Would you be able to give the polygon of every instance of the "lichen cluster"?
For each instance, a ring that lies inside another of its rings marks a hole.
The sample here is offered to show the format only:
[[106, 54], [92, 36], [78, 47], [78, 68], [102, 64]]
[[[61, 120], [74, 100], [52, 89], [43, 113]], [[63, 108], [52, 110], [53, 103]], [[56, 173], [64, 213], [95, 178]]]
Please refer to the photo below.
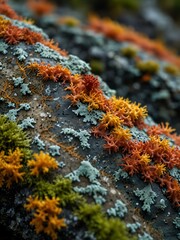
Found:
[[[128, 212], [128, 208], [119, 195], [111, 207], [107, 200], [109, 192], [113, 193], [117, 191], [104, 186], [108, 179], [99, 168], [92, 163], [99, 161], [99, 165], [109, 163], [113, 166], [115, 158], [118, 166], [115, 178], [111, 175], [112, 180], [127, 179], [133, 182], [135, 178], [146, 186], [142, 189], [139, 185], [132, 193], [142, 202], [142, 210], [151, 213], [151, 207], [155, 205], [157, 196], [151, 186], [157, 185], [162, 191], [158, 209], [165, 210], [166, 206], [164, 199], [168, 198], [172, 204], [171, 208], [177, 210], [180, 204], [180, 190], [179, 179], [180, 157], [179, 138], [169, 124], [149, 125], [147, 108], [122, 97], [118, 98], [110, 91], [107, 95], [99, 78], [91, 73], [88, 64], [62, 50], [42, 33], [16, 14], [5, 2], [1, 0], [0, 4], [4, 7], [1, 11], [0, 22], [1, 54], [12, 57], [12, 50], [17, 49], [13, 54], [19, 74], [12, 75], [1, 83], [0, 102], [3, 106], [0, 118], [0, 192], [3, 206], [0, 210], [0, 214], [5, 218], [10, 215], [11, 229], [20, 229], [23, 239], [61, 239], [72, 239], [81, 228], [83, 235], [79, 235], [81, 239], [114, 240], [139, 239], [152, 239], [138, 221], [126, 225], [123, 220]], [[97, 141], [101, 147], [102, 156], [93, 156], [91, 149]], [[163, 48], [155, 46], [148, 42], [152, 50], [165, 57], [167, 52]], [[10, 213], [4, 194], [8, 188], [7, 194], [13, 203]], [[15, 228], [11, 220], [15, 218], [17, 209], [20, 209], [17, 222]], [[118, 26], [108, 33], [112, 37], [116, 36]], [[159, 68], [152, 64], [149, 74], [153, 74]], [[147, 72], [146, 65], [140, 64], [141, 71]], [[173, 224], [178, 228], [178, 218], [176, 217]], [[67, 119], [68, 114], [75, 118], [71, 121]], [[16, 188], [21, 191], [16, 195], [14, 192]], [[65, 172], [66, 165], [69, 165], [69, 171]], [[106, 211], [102, 208], [107, 202]], [[9, 65], [4, 61], [1, 66]], [[76, 150], [72, 147], [76, 141]], [[171, 56], [174, 62], [179, 61]], [[69, 154], [67, 159], [65, 153]], [[76, 121], [73, 126], [72, 121]], [[94, 200], [96, 204], [90, 202]]]

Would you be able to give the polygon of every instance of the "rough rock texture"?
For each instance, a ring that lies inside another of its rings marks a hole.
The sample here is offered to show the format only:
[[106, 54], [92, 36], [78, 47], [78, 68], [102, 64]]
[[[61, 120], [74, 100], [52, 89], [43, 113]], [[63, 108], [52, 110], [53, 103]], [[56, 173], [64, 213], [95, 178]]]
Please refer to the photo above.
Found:
[[[89, 23], [85, 16], [69, 9], [62, 8], [57, 8], [56, 13], [48, 16], [41, 17], [36, 19], [37, 24], [44, 29], [47, 34], [57, 42], [59, 43], [62, 48], [73, 54], [77, 55], [89, 63], [93, 73], [100, 75], [109, 87], [116, 90], [116, 95], [126, 97], [133, 101], [139, 102], [143, 105], [147, 105], [149, 113], [157, 123], [168, 122], [180, 134], [180, 127], [179, 123], [180, 115], [180, 88], [180, 75], [179, 66], [174, 66], [174, 64], [166, 58], [162, 59], [156, 54], [149, 53], [146, 49], [139, 48], [135, 42], [128, 40], [128, 34], [127, 36], [127, 40], [115, 41], [116, 32], [112, 33], [110, 29], [108, 38], [99, 27], [98, 34], [94, 32], [95, 29], [91, 27], [97, 24]], [[25, 15], [33, 18], [37, 17], [30, 12], [25, 11], [25, 6], [21, 11], [27, 14]], [[112, 25], [104, 22], [104, 26], [107, 26], [104, 31], [108, 33], [108, 29]], [[76, 19], [66, 17], [62, 16], [74, 16]], [[157, 47], [157, 53], [161, 51], [161, 46], [159, 46], [159, 51]], [[144, 62], [146, 66], [142, 66]]]
[[[169, 125], [157, 126], [154, 122], [146, 113], [146, 109], [137, 104], [115, 96], [115, 91], [110, 89], [102, 79], [92, 74], [88, 63], [83, 61], [76, 56], [68, 54], [54, 45], [42, 30], [24, 21], [16, 20], [0, 15], [1, 34], [0, 47], [0, 113], [8, 119], [1, 116], [0, 141], [0, 169], [1, 173], [0, 184], [0, 221], [2, 229], [6, 228], [11, 239], [100, 239], [114, 240], [123, 239], [155, 239], [176, 240], [179, 236], [179, 212], [180, 196], [179, 185], [180, 149], [178, 145], [179, 139], [176, 135], [172, 134]], [[35, 210], [44, 204], [53, 208], [40, 216], [36, 213], [43, 222], [43, 226], [39, 226], [36, 221], [32, 222]], [[94, 205], [85, 209], [84, 201], [101, 205], [107, 217], [102, 217]], [[57, 175], [72, 181], [73, 190], [62, 180], [56, 181]], [[56, 196], [61, 208], [55, 208], [58, 206], [46, 202], [50, 199], [56, 201]], [[25, 208], [30, 195], [37, 201], [28, 201], [33, 204]], [[56, 209], [58, 214], [51, 221], [50, 216]], [[85, 196], [86, 200], [82, 200], [81, 195]], [[16, 130], [15, 124], [19, 124]], [[17, 16], [11, 14], [12, 18]], [[117, 229], [121, 229], [117, 234]]]

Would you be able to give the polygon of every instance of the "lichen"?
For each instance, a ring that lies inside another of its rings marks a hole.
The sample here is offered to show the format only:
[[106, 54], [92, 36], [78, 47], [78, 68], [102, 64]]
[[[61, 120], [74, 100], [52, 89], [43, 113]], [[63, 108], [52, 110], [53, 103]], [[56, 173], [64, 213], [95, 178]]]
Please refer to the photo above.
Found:
[[88, 143], [89, 137], [90, 139], [91, 134], [86, 130], [79, 129], [79, 131], [77, 131], [71, 128], [62, 128], [62, 129], [61, 133], [69, 135], [71, 135], [78, 138], [83, 149], [86, 148], [90, 148], [90, 144]]
[[150, 212], [151, 210], [151, 205], [154, 204], [155, 200], [155, 199], [157, 196], [157, 195], [152, 189], [150, 184], [148, 185], [144, 188], [141, 190], [140, 191], [138, 187], [135, 191], [134, 189], [134, 194], [139, 197], [140, 200], [144, 202], [143, 203], [142, 207], [143, 211], [144, 211]]
[[113, 207], [107, 210], [108, 215], [111, 216], [122, 218], [124, 218], [125, 215], [128, 211], [125, 203], [124, 203], [120, 200], [116, 200], [114, 209]]

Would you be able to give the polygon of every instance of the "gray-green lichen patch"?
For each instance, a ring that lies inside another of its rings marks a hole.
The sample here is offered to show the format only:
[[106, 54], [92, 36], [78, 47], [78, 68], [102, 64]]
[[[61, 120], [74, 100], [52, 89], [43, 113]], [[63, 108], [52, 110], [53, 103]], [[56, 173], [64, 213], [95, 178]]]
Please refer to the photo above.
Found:
[[107, 200], [104, 198], [107, 194], [107, 189], [101, 186], [101, 184], [98, 180], [98, 179], [100, 176], [100, 174], [98, 170], [94, 167], [93, 167], [89, 161], [82, 161], [80, 167], [72, 172], [66, 175], [66, 177], [70, 178], [73, 182], [79, 182], [81, 181], [80, 177], [86, 177], [89, 181], [91, 183], [84, 187], [80, 187], [78, 186], [74, 187], [74, 190], [79, 193], [84, 194], [86, 194], [93, 197], [94, 201], [98, 204], [101, 204], [105, 202]]
[[[10, 119], [8, 120], [15, 121], [16, 121], [17, 116], [19, 111], [24, 109], [25, 110], [27, 111], [30, 110], [31, 107], [29, 103], [21, 103], [19, 107], [19, 108], [10, 109], [5, 115]], [[8, 103], [8, 107], [14, 107], [14, 103], [10, 103], [12, 102]]]
[[149, 138], [147, 134], [146, 134], [144, 130], [140, 130], [136, 127], [132, 127], [131, 129], [130, 127], [130, 131], [132, 138], [138, 141], [145, 142], [149, 140]]
[[125, 203], [124, 203], [120, 200], [116, 200], [115, 205], [115, 207], [113, 207], [107, 210], [108, 215], [111, 216], [122, 218], [124, 218], [125, 214], [129, 211], [128, 210]]
[[119, 167], [119, 168], [116, 172], [115, 170], [114, 177], [115, 181], [121, 180], [121, 178], [126, 179], [130, 178], [129, 177], [129, 174], [127, 172], [123, 171], [121, 167]]
[[29, 83], [24, 83], [24, 79], [20, 76], [21, 77], [11, 77], [13, 78], [9, 80], [12, 81], [13, 81], [15, 87], [19, 87], [18, 86], [20, 87], [20, 91], [22, 94], [23, 95], [31, 94], [31, 91], [29, 87], [31, 85], [30, 81]]
[[44, 58], [52, 59], [59, 62], [64, 61], [64, 57], [63, 57], [58, 53], [54, 50], [43, 44], [39, 42], [35, 43], [37, 44], [33, 44], [35, 45], [33, 46], [35, 50], [34, 51], [41, 54], [39, 55]]
[[13, 55], [17, 56], [17, 57], [19, 61], [23, 61], [26, 60], [27, 56], [28, 58], [28, 54], [23, 48], [19, 47], [16, 47], [13, 52]]
[[134, 222], [136, 223], [129, 223], [126, 225], [130, 232], [132, 233], [136, 233], [138, 229], [142, 226], [142, 224], [138, 222]]
[[179, 169], [175, 167], [173, 168], [169, 171], [169, 172], [172, 177], [175, 177], [180, 183], [180, 169]]
[[98, 121], [98, 120], [102, 118], [103, 112], [98, 110], [93, 110], [89, 111], [88, 108], [88, 104], [83, 104], [85, 103], [78, 102], [77, 105], [77, 109], [75, 110], [71, 110], [77, 115], [85, 117], [83, 118], [83, 122], [89, 122], [94, 125], [97, 125]]
[[49, 145], [48, 151], [49, 149], [49, 153], [53, 156], [61, 155], [60, 154], [60, 147], [57, 145], [51, 145], [50, 147]]
[[[90, 143], [89, 145], [88, 141], [91, 135], [87, 130], [82, 130], [80, 129], [77, 131], [71, 128], [62, 128], [62, 129], [61, 133], [73, 136], [79, 139], [80, 143], [80, 144], [84, 150], [84, 148], [90, 148]], [[71, 137], [70, 140], [71, 141], [72, 141]]]
[[138, 235], [138, 240], [153, 240], [153, 239], [148, 233], [144, 232], [143, 235], [139, 234]]
[[150, 184], [148, 185], [142, 189], [140, 190], [138, 187], [135, 191], [134, 189], [134, 194], [139, 197], [140, 200], [144, 202], [143, 203], [142, 207], [143, 211], [145, 211], [150, 212], [151, 210], [151, 205], [154, 204], [155, 200], [155, 199], [157, 196], [157, 195], [152, 189]]
[[1, 38], [0, 41], [0, 53], [7, 54], [8, 51], [7, 50], [9, 46], [9, 45], [5, 43]]
[[23, 119], [19, 125], [19, 127], [23, 128], [21, 129], [34, 128], [34, 125], [32, 125], [36, 123], [36, 120], [34, 118], [28, 117], [24, 119]]
[[32, 142], [32, 143], [36, 144], [39, 150], [44, 150], [46, 145], [45, 144], [43, 140], [41, 138], [40, 140], [40, 135], [39, 134], [35, 136]]

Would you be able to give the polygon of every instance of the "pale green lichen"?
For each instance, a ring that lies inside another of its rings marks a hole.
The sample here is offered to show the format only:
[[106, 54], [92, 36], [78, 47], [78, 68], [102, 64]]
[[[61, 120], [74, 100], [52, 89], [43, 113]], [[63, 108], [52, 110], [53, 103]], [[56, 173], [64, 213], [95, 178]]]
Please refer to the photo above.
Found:
[[54, 50], [50, 48], [47, 46], [46, 46], [39, 42], [38, 42], [35, 44], [34, 45], [35, 52], [39, 53], [41, 57], [52, 59], [56, 61], [63, 61], [64, 58], [58, 53]]
[[[77, 131], [71, 128], [62, 128], [62, 129], [61, 133], [74, 136], [74, 137], [78, 138], [83, 149], [86, 148], [90, 148], [90, 143], [89, 145], [88, 141], [91, 135], [87, 130], [83, 130], [79, 129], [79, 131]], [[71, 139], [70, 140], [71, 142]]]
[[39, 138], [39, 135], [37, 135], [36, 137], [35, 135], [33, 142], [31, 143], [35, 143], [37, 146], [39, 150], [44, 150], [45, 149], [45, 145], [44, 141]]
[[[8, 111], [5, 115], [10, 119], [8, 120], [15, 121], [16, 121], [17, 116], [19, 111], [23, 109], [27, 111], [31, 108], [30, 104], [28, 103], [21, 103], [19, 108], [15, 109], [12, 109]], [[9, 108], [10, 107], [14, 107], [14, 104], [12, 103], [8, 103]]]
[[177, 217], [173, 220], [173, 224], [174, 224], [176, 228], [180, 229], [180, 213], [179, 211], [179, 216]]
[[125, 203], [124, 203], [120, 200], [118, 200], [120, 199], [116, 200], [115, 205], [115, 207], [113, 207], [107, 210], [108, 215], [111, 216], [116, 217], [123, 218], [128, 211]]
[[61, 155], [60, 154], [60, 147], [57, 145], [53, 145], [49, 146], [49, 153], [53, 156]]
[[142, 207], [143, 211], [145, 211], [150, 212], [151, 210], [151, 205], [154, 204], [155, 200], [155, 199], [157, 196], [157, 195], [152, 189], [150, 184], [148, 185], [141, 190], [140, 191], [138, 187], [135, 191], [134, 189], [134, 194], [139, 197], [140, 200], [143, 201], [143, 205]]
[[107, 189], [101, 186], [100, 181], [99, 183], [98, 178], [100, 175], [99, 171], [94, 167], [93, 167], [89, 161], [82, 161], [80, 167], [72, 172], [66, 175], [66, 177], [70, 178], [73, 182], [76, 181], [80, 182], [80, 177], [85, 177], [89, 179], [90, 184], [84, 187], [74, 187], [74, 190], [79, 193], [86, 194], [87, 194], [93, 197], [93, 198], [97, 204], [101, 204], [105, 202], [106, 201], [104, 197], [102, 197], [107, 195]]
[[21, 77], [13, 77], [12, 80], [14, 83], [15, 88], [16, 87], [22, 84], [23, 84], [23, 78]]
[[126, 179], [130, 178], [129, 177], [128, 173], [122, 170], [122, 168], [119, 168], [116, 172], [115, 170], [114, 177], [115, 181], [117, 181], [121, 179], [121, 178]]
[[136, 233], [137, 230], [141, 227], [141, 223], [137, 222], [133, 223], [129, 223], [126, 225], [130, 232], [132, 233]]
[[3, 40], [0, 40], [0, 53], [6, 54], [8, 51], [7, 50], [9, 46], [10, 45], [6, 44]]
[[17, 56], [17, 57], [19, 61], [23, 61], [26, 60], [27, 56], [28, 58], [28, 53], [20, 47], [16, 47], [14, 50], [13, 55]]
[[180, 182], [180, 169], [179, 169], [175, 167], [173, 168], [169, 171], [171, 176], [175, 178]]
[[30, 128], [34, 128], [34, 125], [32, 125], [36, 123], [36, 122], [34, 118], [28, 117], [27, 118], [22, 120], [21, 124], [17, 125], [21, 128], [24, 129]]
[[143, 235], [139, 234], [138, 235], [138, 240], [153, 240], [153, 239], [148, 233], [144, 232]]
[[85, 117], [83, 118], [83, 122], [89, 122], [94, 125], [95, 125], [99, 122], [97, 121], [102, 118], [103, 112], [98, 110], [94, 110], [90, 111], [88, 109], [88, 104], [84, 104], [80, 102], [78, 102], [77, 105], [78, 109], [74, 110], [71, 110], [77, 115]]
[[29, 83], [25, 84], [27, 83], [22, 83], [21, 86], [21, 90], [20, 91], [23, 95], [30, 94], [31, 94], [31, 90], [29, 88]]

